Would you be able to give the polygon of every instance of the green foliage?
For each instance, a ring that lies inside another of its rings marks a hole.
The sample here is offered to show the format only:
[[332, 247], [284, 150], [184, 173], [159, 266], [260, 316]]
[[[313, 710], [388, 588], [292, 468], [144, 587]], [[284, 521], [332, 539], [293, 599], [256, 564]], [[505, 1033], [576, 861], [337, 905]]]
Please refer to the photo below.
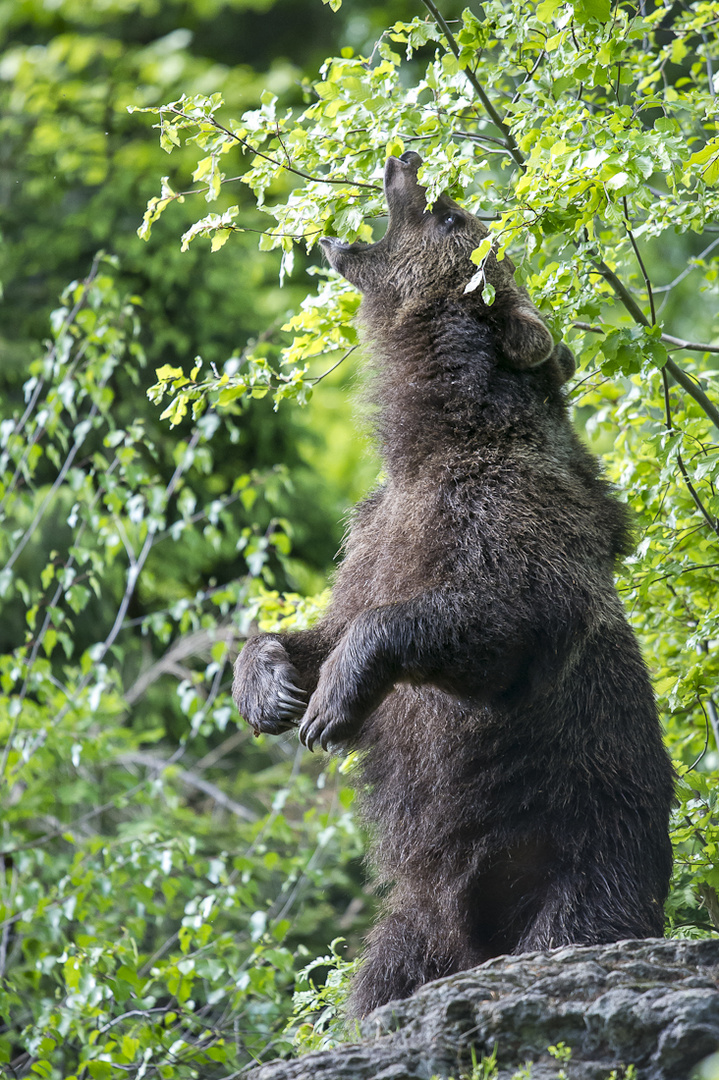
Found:
[[[291, 1048], [284, 1033], [297, 962], [308, 954], [303, 940], [332, 931], [328, 892], [356, 892], [351, 866], [362, 847], [351, 813], [352, 793], [341, 785], [337, 768], [308, 764], [288, 740], [270, 744], [227, 727], [235, 712], [229, 694], [230, 652], [252, 622], [269, 629], [312, 624], [327, 597], [310, 600], [270, 588], [291, 547], [288, 522], [274, 515], [262, 530], [257, 523], [260, 503], [274, 504], [276, 473], [239, 475], [229, 489], [198, 508], [197, 485], [217, 472], [213, 443], [219, 419], [208, 413], [175, 449], [168, 469], [140, 420], [122, 429], [117, 422], [116, 378], [120, 370], [135, 375], [144, 362], [137, 301], [116, 291], [113, 262], [99, 256], [88, 279], [70, 286], [52, 320], [52, 340], [24, 386], [25, 408], [0, 426], [1, 582], [5, 619], [16, 641], [0, 659], [3, 807], [0, 847], [0, 1017], [5, 1026], [0, 1052], [17, 1074], [109, 1077], [115, 1071], [166, 1076], [227, 1075], [252, 1059]], [[237, 565], [227, 580], [194, 591], [180, 569], [198, 546], [233, 550]], [[176, 573], [171, 596], [161, 575], [169, 546]], [[310, 917], [296, 911], [302, 897]], [[222, 770], [235, 757], [229, 780]]]
[[[340, 947], [344, 945], [344, 938], [338, 938], [330, 943], [330, 954], [315, 958], [296, 974], [296, 988], [293, 997], [293, 1012], [286, 1031], [293, 1033], [295, 1046], [300, 1053], [330, 1049], [347, 1037], [342, 1011], [347, 996], [350, 977], [357, 968], [358, 960], [347, 960], [340, 954]], [[318, 971], [323, 979], [319, 985], [315, 981]]]

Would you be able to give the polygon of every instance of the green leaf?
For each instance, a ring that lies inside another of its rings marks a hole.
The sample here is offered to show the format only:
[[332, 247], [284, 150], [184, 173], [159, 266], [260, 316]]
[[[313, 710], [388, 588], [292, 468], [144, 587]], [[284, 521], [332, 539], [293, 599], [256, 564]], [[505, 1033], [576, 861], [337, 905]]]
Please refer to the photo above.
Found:
[[112, 1067], [110, 1063], [106, 1061], [96, 1060], [87, 1061], [87, 1067], [93, 1080], [109, 1080], [112, 1076]]
[[595, 19], [602, 23], [608, 22], [611, 16], [611, 5], [610, 0], [576, 0], [573, 4], [575, 16], [579, 23], [584, 24], [593, 19]]
[[155, 370], [156, 377], [158, 381], [167, 381], [179, 378], [184, 378], [184, 374], [181, 368], [174, 367], [168, 364], [166, 364]]

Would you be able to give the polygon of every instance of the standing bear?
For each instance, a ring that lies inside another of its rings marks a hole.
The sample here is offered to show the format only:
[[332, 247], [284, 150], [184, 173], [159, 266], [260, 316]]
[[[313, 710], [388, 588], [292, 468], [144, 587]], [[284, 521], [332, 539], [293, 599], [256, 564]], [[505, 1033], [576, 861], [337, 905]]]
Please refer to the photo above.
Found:
[[321, 241], [330, 265], [363, 292], [362, 315], [373, 353], [373, 387], [386, 479], [356, 510], [326, 617], [308, 631], [260, 635], [248, 641], [236, 663], [233, 694], [240, 712], [257, 732], [278, 733], [297, 723], [303, 744], [360, 749], [364, 814], [371, 838], [371, 865], [386, 897], [353, 987], [349, 1012], [358, 1017], [435, 979], [502, 954], [661, 935], [671, 862], [668, 823], [674, 785], [647, 671], [613, 584], [613, 563], [630, 546], [626, 515], [569, 422], [562, 387], [575, 369], [572, 353], [553, 339], [525, 291], [515, 284], [511, 261], [490, 258], [485, 275], [496, 291], [492, 306], [465, 286], [476, 270], [469, 256], [488, 232], [482, 223], [443, 194], [429, 211], [417, 174], [420, 156], [412, 152], [388, 159], [384, 175], [390, 222], [383, 240], [371, 245]]

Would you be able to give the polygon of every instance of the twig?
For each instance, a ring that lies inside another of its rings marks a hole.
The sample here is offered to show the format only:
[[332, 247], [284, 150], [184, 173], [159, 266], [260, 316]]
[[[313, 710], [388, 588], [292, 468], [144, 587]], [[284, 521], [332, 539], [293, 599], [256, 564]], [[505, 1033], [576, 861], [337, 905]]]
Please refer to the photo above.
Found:
[[[73, 695], [59, 711], [52, 721], [52, 726], [56, 727], [78, 701], [81, 695], [91, 682], [96, 669], [110, 650], [122, 627], [125, 616], [136, 587], [137, 581], [155, 541], [155, 533], [150, 529], [137, 559], [131, 562], [128, 570], [125, 590], [110, 632], [96, 650], [93, 656], [94, 664], [78, 683]], [[47, 736], [47, 729], [43, 727], [12, 770], [12, 774], [17, 773], [44, 742]], [[185, 464], [181, 461], [177, 466], [165, 490], [165, 499], [169, 502], [185, 470]], [[189, 461], [191, 454], [200, 438], [201, 433], [199, 427], [194, 432], [188, 443], [184, 460]]]
[[[241, 819], [251, 823], [258, 820], [258, 815], [241, 804], [237, 803], [214, 784], [204, 778], [189, 770], [178, 770], [177, 777], [184, 786], [192, 787], [203, 792], [211, 798], [220, 806]], [[150, 754], [139, 752], [131, 752], [121, 756], [117, 760], [122, 764], [136, 764], [148, 767], [154, 770], [156, 774], [162, 773], [174, 763], [157, 758]]]
[[719, 410], [707, 396], [702, 389], [692, 382], [691, 377], [669, 358], [662, 370], [670, 373], [674, 379], [700, 406], [718, 429], [719, 427]]
[[[486, 111], [495, 125], [503, 134], [506, 140], [508, 150], [517, 164], [523, 171], [526, 167], [525, 160], [510, 129], [490, 100], [474, 73], [467, 68], [463, 68], [464, 75], [472, 86]], [[459, 46], [446, 21], [433, 0], [422, 0], [443, 34], [452, 53], [459, 60], [461, 55]]]
[[[706, 343], [694, 342], [671, 335], [663, 332], [660, 339], [676, 348], [691, 351], [696, 351], [714, 353], [719, 353], [719, 345], [711, 345]], [[593, 325], [582, 321], [573, 321], [572, 325], [576, 328], [587, 332], [600, 333], [605, 334], [607, 331], [605, 326]]]
[[509, 151], [506, 141], [483, 133], [475, 133], [454, 129], [451, 135], [474, 141], [491, 143]]
[[715, 703], [712, 697], [708, 697], [705, 704], [717, 748], [719, 751], [719, 718]]
[[[46, 357], [47, 362], [52, 362], [57, 352], [57, 343], [73, 323], [78, 313], [85, 305], [89, 292], [89, 288], [97, 275], [100, 262], [104, 256], [104, 252], [98, 252], [94, 259], [89, 272], [83, 283], [83, 291], [66, 317], [60, 329], [56, 334], [56, 340]], [[25, 447], [21, 458], [17, 465], [13, 476], [6, 486], [0, 508], [0, 514], [14, 488], [28, 454], [45, 432], [45, 428], [42, 426], [37, 428], [32, 438]], [[38, 378], [30, 399], [22, 416], [15, 424], [12, 434], [17, 436], [21, 433], [34, 409], [38, 399], [45, 385], [45, 379]]]
[[512, 99], [512, 104], [516, 104], [520, 97], [522, 87], [530, 80], [537, 70], [540, 64], [546, 55], [546, 50], [542, 47], [536, 60], [531, 69], [525, 72], [525, 76], [519, 85]]
[[[313, 182], [343, 185], [353, 187], [361, 187], [376, 191], [382, 190], [377, 185], [365, 182], [343, 179], [335, 179], [321, 176], [317, 177], [288, 164], [284, 164], [276, 159], [254, 147], [246, 140], [223, 125], [212, 116], [207, 119], [216, 129], [223, 132], [253, 154], [280, 168]], [[194, 119], [181, 110], [170, 107], [169, 111], [186, 120], [194, 123]]]
[[[681, 472], [687, 488], [695, 504], [705, 519], [710, 528], [719, 535], [719, 522], [710, 516], [690, 479], [679, 451], [677, 451], [677, 464]], [[668, 380], [665, 368], [662, 368], [662, 377], [664, 390], [665, 410], [665, 425], [669, 433], [673, 433], [678, 430], [674, 427], [671, 411]]]
[[[665, 293], [670, 291], [677, 285], [697, 267], [689, 265], [667, 285], [653, 287], [656, 294], [660, 292]], [[713, 241], [698, 255], [692, 258], [697, 262], [705, 257], [719, 244], [719, 237]]]
[[[4, 977], [7, 958], [7, 952], [10, 930], [10, 924], [6, 921], [2, 929], [2, 936], [0, 940], [0, 978]], [[18, 875], [17, 866], [13, 863], [12, 870], [9, 896], [4, 906], [7, 912], [11, 912], [14, 905], [15, 898], [18, 881]], [[0, 855], [0, 872], [5, 876], [7, 865], [5, 855]]]
[[[13, 550], [3, 569], [7, 571], [12, 567], [33, 535], [57, 491], [61, 487], [68, 472], [81, 446], [89, 434], [92, 426], [91, 422], [98, 413], [98, 406], [94, 403], [87, 417], [80, 437], [76, 438], [53, 484], [43, 500], [34, 517], [21, 539]], [[103, 389], [107, 380], [104, 380], [98, 385], [98, 389]]]
[[[701, 407], [714, 424], [719, 428], [719, 410], [701, 389], [692, 382], [690, 377], [670, 358], [666, 362], [662, 370], [670, 373], [674, 379]], [[606, 264], [602, 259], [592, 260], [597, 270], [611, 285], [628, 311], [640, 325], [649, 326], [650, 323], [635, 300], [618, 277]], [[680, 339], [674, 339], [676, 343]], [[708, 351], [719, 351], [712, 349]]]
[[168, 1011], [166, 1005], [145, 1009], [133, 1009], [121, 1014], [99, 1028], [100, 1034], [103, 1034], [119, 1023], [130, 1017], [136, 1016], [147, 1017], [155, 1013], [165, 1013]]
[[202, 629], [179, 638], [164, 654], [161, 658], [140, 674], [124, 694], [126, 705], [131, 706], [142, 697], [150, 686], [165, 674], [171, 673], [181, 661], [206, 651], [218, 640], [223, 640], [228, 644], [234, 641], [238, 633], [232, 625], [212, 631]]
[[194, 772], [202, 771], [215, 765], [225, 756], [248, 739], [250, 729], [246, 726], [237, 729], [218, 746], [210, 751], [195, 763]]
[[[677, 578], [687, 573], [708, 569], [715, 569], [719, 568], [719, 563], [710, 563], [706, 564], [696, 564], [692, 566], [682, 568], [678, 570], [674, 569], [665, 573], [663, 573], [653, 578], [647, 583], [650, 587], [668, 578]], [[640, 586], [644, 585], [650, 573], [647, 573], [645, 577], [639, 582]], [[719, 750], [719, 737], [717, 740], [717, 747]]]
[[354, 345], [348, 349], [338, 361], [328, 369], [320, 375], [316, 377], [306, 380], [315, 384], [315, 385], [321, 381], [333, 371], [337, 369], [358, 347], [358, 345]]
[[643, 277], [647, 291], [651, 314], [651, 322], [652, 326], [656, 325], [656, 313], [653, 294], [652, 285], [633, 233], [629, 223], [629, 216], [628, 205], [626, 196], [623, 196], [622, 202], [623, 202], [625, 226], [626, 231], [633, 249]]
[[592, 262], [598, 273], [608, 281], [636, 322], [642, 325], [649, 326], [649, 321], [639, 305], [627, 288], [616, 275], [601, 258], [592, 258]]
[[687, 769], [685, 774], [692, 771], [704, 757], [707, 751], [709, 742], [709, 723], [705, 708], [701, 700], [702, 699], [697, 699], [701, 707], [704, 714], [705, 724], [705, 744], [700, 754], [695, 760]]
[[[94, 808], [70, 822], [35, 839], [7, 849], [2, 853], [6, 856], [40, 847], [52, 840], [72, 831], [88, 821], [110, 810], [115, 809], [118, 800], [125, 802], [149, 783], [154, 778], [154, 774], [150, 774], [132, 787], [125, 791], [119, 792], [110, 800], [101, 805]], [[181, 744], [163, 764], [163, 769], [173, 764], [183, 756], [187, 748], [187, 744]], [[22, 916], [22, 912], [10, 920], [13, 922], [19, 920]]]

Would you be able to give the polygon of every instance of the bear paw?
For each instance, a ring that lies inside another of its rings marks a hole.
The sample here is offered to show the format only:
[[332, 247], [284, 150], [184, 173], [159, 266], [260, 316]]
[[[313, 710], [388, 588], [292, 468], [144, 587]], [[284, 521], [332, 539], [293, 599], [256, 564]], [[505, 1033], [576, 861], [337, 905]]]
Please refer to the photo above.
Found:
[[305, 691], [298, 687], [299, 675], [281, 642], [271, 637], [259, 637], [250, 640], [244, 647], [235, 664], [232, 694], [239, 711], [256, 733], [278, 734], [296, 725], [305, 710]]
[[310, 700], [299, 730], [300, 741], [311, 751], [317, 741], [323, 750], [328, 750], [330, 744], [343, 742], [354, 734], [358, 725], [349, 708], [349, 695], [340, 691], [340, 687], [346, 687], [351, 680], [341, 676], [341, 657], [333, 654], [324, 664], [317, 687]]

